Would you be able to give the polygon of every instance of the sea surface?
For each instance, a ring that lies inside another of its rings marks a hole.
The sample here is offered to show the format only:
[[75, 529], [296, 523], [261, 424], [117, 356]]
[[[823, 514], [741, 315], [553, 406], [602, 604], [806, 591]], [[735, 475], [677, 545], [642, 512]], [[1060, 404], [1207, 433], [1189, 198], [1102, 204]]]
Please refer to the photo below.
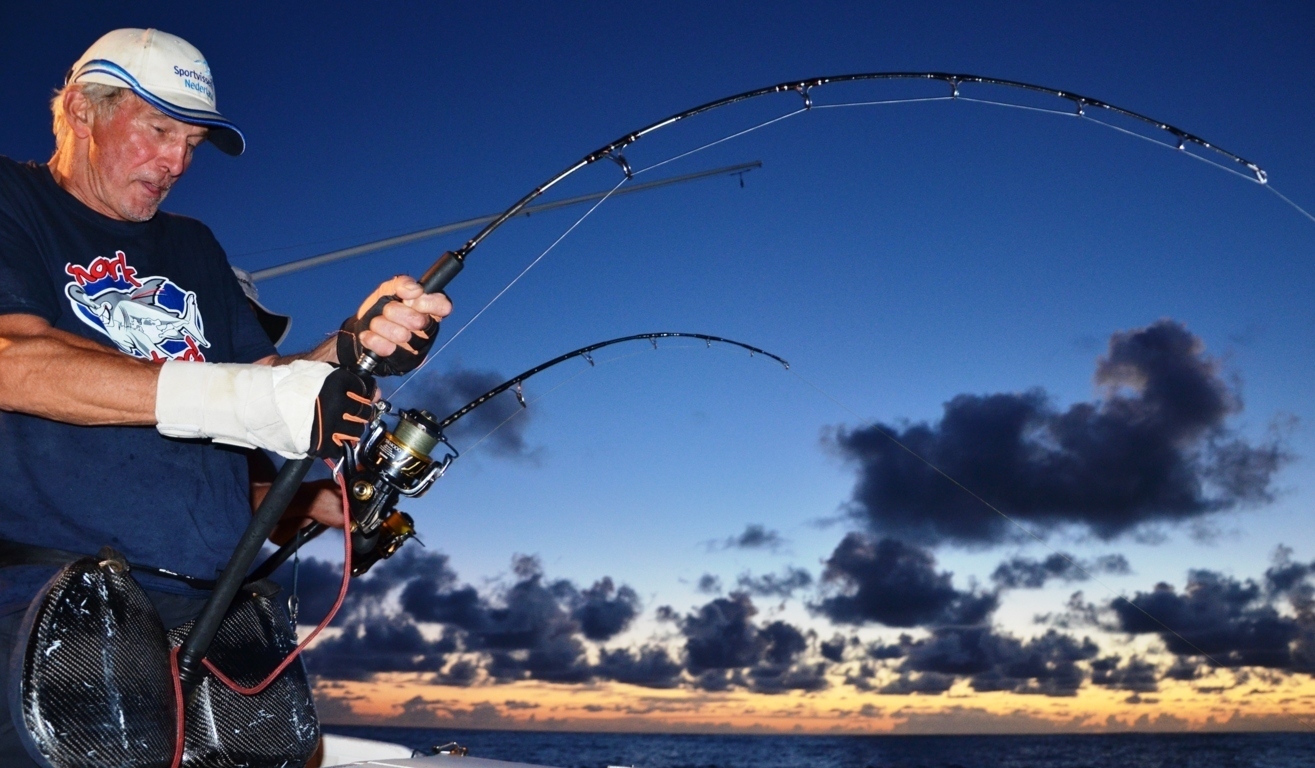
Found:
[[419, 729], [325, 725], [327, 732], [399, 743], [428, 752], [434, 745], [455, 741], [469, 749], [470, 756], [567, 768], [605, 768], [609, 766], [633, 766], [637, 768], [1182, 768], [1291, 768], [1315, 766], [1315, 733], [1046, 735], [1040, 736], [848, 736], [632, 734]]

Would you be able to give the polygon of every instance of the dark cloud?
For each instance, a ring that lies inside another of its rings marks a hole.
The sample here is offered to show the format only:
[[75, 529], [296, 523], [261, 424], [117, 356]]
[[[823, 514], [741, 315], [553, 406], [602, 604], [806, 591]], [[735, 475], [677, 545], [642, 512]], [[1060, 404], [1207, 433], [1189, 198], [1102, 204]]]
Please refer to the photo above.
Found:
[[722, 691], [738, 685], [760, 693], [778, 693], [790, 690], [816, 691], [826, 688], [825, 664], [806, 661], [809, 642], [807, 636], [794, 626], [779, 620], [760, 627], [752, 621], [757, 612], [748, 593], [737, 592], [723, 598], [717, 598], [698, 608], [680, 621], [681, 630], [685, 637], [685, 664], [697, 687], [710, 691]]
[[994, 611], [999, 601], [995, 594], [958, 591], [952, 586], [952, 573], [935, 571], [935, 558], [927, 551], [890, 538], [876, 540], [858, 533], [850, 533], [839, 544], [826, 563], [823, 580], [838, 587], [841, 593], [823, 599], [812, 608], [834, 622], [853, 624], [873, 622], [899, 627], [935, 625], [969, 625], [981, 623]]
[[1080, 591], [1073, 592], [1066, 602], [1064, 611], [1039, 614], [1034, 616], [1034, 622], [1038, 624], [1048, 624], [1059, 629], [1071, 629], [1081, 627], [1098, 627], [1112, 631], [1118, 630], [1102, 617], [1102, 608], [1094, 603], [1086, 601], [1084, 593]]
[[832, 439], [839, 454], [858, 467], [859, 476], [849, 511], [876, 532], [925, 543], [994, 544], [1019, 534], [1006, 520], [908, 451], [916, 453], [993, 505], [1037, 531], [1073, 524], [1106, 540], [1148, 524], [1196, 519], [1207, 513], [1271, 500], [1271, 478], [1289, 456], [1279, 441], [1252, 446], [1225, 426], [1226, 418], [1242, 409], [1239, 399], [1221, 376], [1218, 364], [1204, 354], [1202, 342], [1179, 323], [1163, 320], [1142, 329], [1114, 334], [1096, 369], [1095, 381], [1104, 391], [1102, 399], [1058, 410], [1043, 391], [988, 395], [958, 395], [945, 405], [940, 423], [837, 430]]
[[1037, 560], [1016, 556], [1000, 564], [992, 574], [991, 579], [1001, 589], [1040, 588], [1048, 581], [1057, 580], [1066, 582], [1083, 581], [1094, 575], [1125, 575], [1131, 572], [1126, 557], [1116, 554], [1102, 556], [1089, 561], [1079, 559], [1071, 555], [1056, 552], [1041, 560]]
[[790, 598], [797, 591], [807, 589], [813, 585], [813, 577], [807, 570], [791, 566], [784, 569], [780, 575], [770, 574], [754, 577], [747, 573], [740, 575], [737, 580], [739, 590], [760, 597]]
[[1086, 678], [1086, 671], [1080, 664], [1098, 655], [1098, 647], [1089, 639], [1079, 640], [1052, 630], [1036, 638], [1025, 640], [997, 633], [988, 627], [947, 627], [933, 630], [929, 637], [915, 641], [901, 637], [902, 661], [896, 669], [900, 676], [891, 684], [882, 688], [883, 693], [939, 692], [947, 689], [954, 679], [966, 677], [973, 690], [980, 692], [1000, 691], [1051, 696], [1074, 696]]
[[454, 588], [454, 584], [440, 579], [417, 578], [407, 583], [400, 594], [401, 606], [418, 621], [449, 624], [462, 630], [466, 649], [488, 653], [490, 660], [485, 670], [495, 679], [506, 681], [529, 678], [557, 682], [584, 682], [591, 678], [579, 623], [574, 616], [573, 607], [587, 605], [573, 585], [564, 580], [546, 581], [537, 560], [523, 556], [516, 560], [513, 569], [518, 581], [501, 592], [496, 601], [485, 601], [470, 586]]
[[1138, 693], [1152, 693], [1158, 690], [1159, 671], [1155, 665], [1133, 656], [1125, 663], [1120, 666], [1120, 656], [1115, 655], [1093, 660], [1090, 664], [1092, 673], [1091, 682], [1095, 685]]
[[[378, 608], [381, 600], [397, 587], [419, 576], [447, 584], [455, 583], [457, 577], [451, 569], [446, 555], [414, 547], [403, 548], [396, 556], [378, 563], [365, 577], [351, 579], [349, 590], [333, 624], [340, 626]], [[298, 624], [315, 626], [326, 616], [338, 596], [343, 575], [343, 565], [309, 556], [296, 564], [286, 563], [273, 575], [272, 580], [279, 584], [285, 596], [293, 594], [294, 588], [298, 598]]]
[[476, 663], [468, 659], [460, 659], [445, 670], [433, 676], [431, 680], [434, 684], [462, 687], [466, 687], [472, 685], [478, 677], [480, 667]]
[[[1159, 583], [1149, 592], [1138, 592], [1129, 600], [1114, 600], [1108, 607], [1117, 618], [1118, 630], [1132, 634], [1157, 634], [1170, 652], [1214, 666], [1233, 667], [1259, 667], [1315, 674], [1315, 622], [1309, 612], [1302, 610], [1303, 595], [1309, 587], [1306, 573], [1298, 574], [1291, 563], [1280, 563], [1266, 573], [1266, 586], [1250, 579], [1238, 580], [1210, 570], [1196, 570], [1189, 572], [1186, 586], [1180, 594], [1171, 584]], [[1280, 613], [1277, 598], [1288, 598], [1296, 611], [1296, 617]]]
[[1273, 566], [1266, 570], [1264, 577], [1265, 588], [1268, 598], [1272, 600], [1286, 598], [1299, 618], [1308, 623], [1315, 622], [1315, 586], [1310, 577], [1315, 574], [1315, 563], [1299, 563], [1292, 560], [1293, 549], [1281, 545], [1275, 550]]
[[600, 677], [618, 682], [658, 689], [674, 688], [680, 683], [682, 667], [663, 647], [646, 646], [635, 650], [626, 649], [602, 650], [596, 672]]
[[898, 643], [892, 644], [873, 643], [868, 646], [866, 650], [868, 657], [877, 660], [885, 660], [899, 658], [905, 655], [906, 649], [912, 642], [912, 637], [906, 634], [902, 634]]
[[932, 672], [913, 674], [905, 672], [890, 682], [880, 687], [879, 693], [894, 695], [925, 694], [938, 694], [943, 693], [951, 688], [956, 680], [954, 676]]
[[824, 641], [819, 644], [819, 649], [821, 654], [825, 659], [834, 663], [839, 663], [843, 661], [846, 648], [849, 644], [845, 637], [837, 633], [828, 641]]
[[[528, 412], [520, 413], [523, 409], [511, 390], [495, 397], [463, 417], [448, 430], [448, 436], [459, 449], [496, 430], [480, 447], [501, 457], [526, 459], [534, 456], [525, 439], [530, 416]], [[416, 376], [402, 394], [399, 408], [421, 408], [429, 411], [441, 419], [509, 378], [495, 371], [455, 368], [440, 373], [431, 368]]]
[[402, 617], [359, 619], [344, 627], [342, 634], [322, 641], [306, 656], [309, 672], [339, 680], [365, 680], [378, 672], [438, 672], [446, 661], [447, 655], [457, 650], [455, 639], [445, 632], [436, 640], [427, 640], [416, 625]]
[[736, 549], [760, 549], [775, 552], [784, 546], [786, 542], [777, 531], [771, 530], [760, 524], [748, 524], [741, 534], [729, 537], [721, 541], [708, 542], [709, 551]]
[[616, 588], [609, 577], [604, 577], [588, 589], [580, 592], [572, 616], [578, 622], [585, 637], [594, 641], [606, 641], [625, 630], [640, 611], [640, 602], [637, 593], [627, 585]]
[[860, 664], [856, 670], [850, 670], [845, 672], [845, 683], [854, 687], [860, 691], [868, 692], [874, 689], [873, 681], [876, 677], [876, 673], [872, 665], [866, 664]]
[[696, 587], [699, 592], [706, 594], [720, 594], [723, 590], [720, 578], [712, 574], [704, 574], [700, 578]]
[[783, 621], [775, 621], [761, 628], [759, 634], [763, 647], [760, 663], [750, 669], [747, 674], [752, 690], [762, 693], [779, 693], [791, 690], [815, 691], [825, 689], [827, 684], [824, 674], [826, 665], [822, 663], [812, 664], [797, 664], [808, 648], [808, 641], [800, 630]]
[[[410, 547], [375, 567], [366, 577], [355, 579], [336, 625], [343, 626], [342, 635], [322, 641], [307, 653], [310, 669], [323, 676], [357, 680], [379, 672], [433, 672], [431, 679], [439, 684], [470, 685], [483, 673], [496, 681], [532, 679], [556, 682], [584, 682], [616, 672], [638, 678], [640, 672], [628, 672], [617, 657], [604, 669], [595, 669], [589, 661], [584, 640], [604, 642], [624, 631], [639, 613], [641, 601], [633, 589], [604, 577], [583, 591], [567, 580], [548, 580], [536, 559], [521, 556], [513, 562], [514, 583], [487, 596], [459, 581], [446, 556]], [[319, 618], [336, 596], [341, 567], [312, 558], [302, 562], [298, 576], [303, 622]], [[661, 670], [654, 657], [640, 653], [637, 664], [650, 666], [649, 675]], [[418, 624], [441, 624], [440, 634], [421, 630]], [[291, 578], [280, 573], [280, 580], [290, 584]]]
[[698, 675], [708, 670], [720, 670], [746, 667], [756, 663], [761, 656], [762, 646], [757, 630], [750, 619], [757, 611], [748, 595], [740, 593], [726, 598], [717, 598], [706, 604], [682, 621], [681, 627], [686, 639], [687, 667], [692, 674]]

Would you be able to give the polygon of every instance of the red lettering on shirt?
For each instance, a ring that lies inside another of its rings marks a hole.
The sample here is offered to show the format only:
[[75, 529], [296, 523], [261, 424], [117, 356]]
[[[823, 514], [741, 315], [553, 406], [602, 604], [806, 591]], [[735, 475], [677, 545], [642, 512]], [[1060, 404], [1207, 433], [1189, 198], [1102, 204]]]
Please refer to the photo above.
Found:
[[86, 267], [70, 263], [66, 265], [65, 272], [76, 280], [80, 286], [109, 277], [117, 278], [135, 287], [139, 287], [141, 283], [136, 279], [137, 270], [127, 263], [126, 254], [122, 251], [116, 251], [113, 260], [99, 255]]

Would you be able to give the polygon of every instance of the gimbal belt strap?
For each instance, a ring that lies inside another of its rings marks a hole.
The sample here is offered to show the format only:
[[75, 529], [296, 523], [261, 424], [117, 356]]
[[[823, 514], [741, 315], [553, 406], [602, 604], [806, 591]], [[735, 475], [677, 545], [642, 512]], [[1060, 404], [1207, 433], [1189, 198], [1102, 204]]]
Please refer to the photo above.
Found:
[[[63, 566], [87, 556], [83, 554], [0, 539], [0, 567], [7, 567], [25, 565], [42, 565]], [[195, 589], [207, 591], [214, 589], [215, 581], [181, 574], [164, 569], [129, 562], [130, 569], [182, 582]]]

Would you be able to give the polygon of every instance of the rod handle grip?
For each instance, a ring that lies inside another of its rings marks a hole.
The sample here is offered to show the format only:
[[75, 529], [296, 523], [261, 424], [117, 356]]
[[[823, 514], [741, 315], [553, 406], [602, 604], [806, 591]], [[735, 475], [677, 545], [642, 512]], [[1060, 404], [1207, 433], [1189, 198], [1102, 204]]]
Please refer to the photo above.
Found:
[[[464, 268], [464, 256], [454, 251], [447, 251], [424, 273], [420, 280], [423, 289], [426, 294], [431, 294], [439, 292]], [[354, 367], [355, 372], [363, 376], [371, 374], [378, 365], [379, 357], [371, 351], [365, 350], [357, 361]]]

